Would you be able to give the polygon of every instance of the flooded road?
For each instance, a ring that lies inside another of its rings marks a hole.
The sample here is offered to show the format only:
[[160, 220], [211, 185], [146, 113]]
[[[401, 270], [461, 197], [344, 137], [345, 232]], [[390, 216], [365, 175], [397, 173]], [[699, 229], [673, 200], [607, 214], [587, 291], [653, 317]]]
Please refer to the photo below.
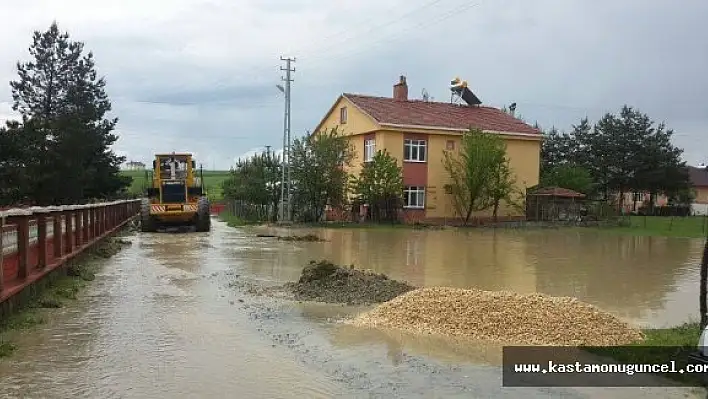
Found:
[[691, 288], [687, 282], [696, 272], [692, 262], [700, 251], [700, 243], [606, 236], [583, 236], [554, 232], [470, 232], [465, 235], [442, 231], [378, 230], [319, 230], [328, 243], [281, 242], [270, 238], [257, 238], [253, 229], [232, 229], [215, 220], [211, 233], [171, 234], [136, 234], [127, 238], [134, 243], [109, 261], [76, 303], [50, 312], [48, 323], [15, 339], [19, 349], [11, 358], [0, 360], [0, 398], [193, 398], [226, 397], [261, 398], [416, 398], [562, 397], [577, 398], [687, 397], [683, 390], [501, 388], [498, 347], [378, 331], [364, 331], [336, 323], [337, 319], [355, 314], [363, 308], [294, 303], [266, 297], [253, 297], [233, 283], [253, 279], [272, 284], [296, 279], [307, 260], [324, 258], [377, 270], [418, 285], [474, 286], [489, 289], [507, 288], [525, 292], [537, 290], [556, 295], [575, 295], [624, 316], [651, 323], [672, 321], [671, 311], [692, 311], [693, 294], [685, 298], [675, 292]]
[[202, 276], [228, 269], [230, 264], [220, 261], [220, 253], [209, 244], [214, 239], [208, 234], [146, 234], [132, 237], [135, 243], [110, 260], [78, 303], [51, 313], [51, 319], [37, 331], [16, 340], [19, 349], [11, 359], [0, 361], [0, 397], [66, 398], [166, 398], [247, 397], [260, 398], [293, 397], [329, 398], [340, 393], [337, 384], [306, 370], [281, 348], [275, 348], [258, 331], [245, 327], [250, 324], [248, 315], [234, 310], [214, 284]]

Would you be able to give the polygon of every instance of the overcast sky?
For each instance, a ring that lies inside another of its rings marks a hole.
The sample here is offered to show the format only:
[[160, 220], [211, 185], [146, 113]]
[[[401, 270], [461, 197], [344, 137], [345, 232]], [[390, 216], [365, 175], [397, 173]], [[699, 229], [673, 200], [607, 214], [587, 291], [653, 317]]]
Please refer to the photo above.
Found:
[[94, 52], [100, 74], [105, 75], [118, 123], [116, 150], [131, 159], [149, 163], [153, 152], [191, 151], [208, 167], [229, 168], [235, 158], [268, 145], [277, 150], [282, 147], [283, 96], [275, 85], [281, 83], [280, 56], [296, 56], [292, 103], [292, 133], [297, 137], [316, 125], [341, 92], [390, 96], [399, 75], [407, 75], [410, 97], [420, 98], [425, 88], [435, 100], [449, 101], [449, 80], [459, 75], [487, 105], [499, 106], [517, 102], [517, 111], [528, 121], [566, 129], [586, 115], [594, 121], [606, 111], [616, 112], [625, 103], [636, 107], [657, 121], [664, 121], [676, 132], [675, 144], [685, 149], [684, 158], [691, 164], [708, 161], [708, 102], [703, 98], [708, 92], [708, 1], [704, 0], [386, 0], [330, 1], [310, 0], [126, 0], [109, 2], [80, 0], [3, 0], [0, 6], [0, 119], [12, 118], [9, 80], [16, 78], [16, 60], [26, 60], [33, 30], [46, 30], [55, 18], [60, 28]]

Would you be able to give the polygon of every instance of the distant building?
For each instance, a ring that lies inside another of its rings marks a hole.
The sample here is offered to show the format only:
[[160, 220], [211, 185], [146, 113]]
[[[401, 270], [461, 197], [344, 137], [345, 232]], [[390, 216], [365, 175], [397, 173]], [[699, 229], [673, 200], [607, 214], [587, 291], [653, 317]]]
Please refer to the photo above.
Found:
[[688, 166], [689, 172], [690, 180], [694, 190], [695, 197], [691, 206], [693, 215], [704, 215], [708, 214], [708, 168]]
[[144, 163], [136, 161], [131, 161], [126, 163], [126, 169], [129, 170], [144, 170], [146, 166]]

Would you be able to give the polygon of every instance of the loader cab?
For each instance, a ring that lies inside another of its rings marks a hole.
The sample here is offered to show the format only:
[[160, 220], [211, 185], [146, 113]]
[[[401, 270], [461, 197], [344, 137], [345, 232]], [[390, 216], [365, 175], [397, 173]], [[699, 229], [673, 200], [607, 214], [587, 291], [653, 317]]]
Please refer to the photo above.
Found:
[[[160, 228], [170, 226], [194, 226], [197, 232], [210, 232], [210, 203], [203, 186], [203, 172], [201, 168], [197, 171], [196, 165], [190, 153], [157, 153], [153, 161], [152, 176], [148, 180], [151, 186], [147, 188], [147, 198], [143, 198], [141, 206], [141, 232], [157, 232]], [[198, 173], [201, 178], [196, 178]]]
[[191, 154], [181, 154], [174, 153], [170, 154], [157, 154], [153, 163], [153, 176], [152, 187], [148, 191], [148, 196], [152, 199], [154, 203], [169, 204], [180, 204], [191, 202], [192, 196], [201, 195], [201, 188], [196, 184], [195, 173], [196, 166]]

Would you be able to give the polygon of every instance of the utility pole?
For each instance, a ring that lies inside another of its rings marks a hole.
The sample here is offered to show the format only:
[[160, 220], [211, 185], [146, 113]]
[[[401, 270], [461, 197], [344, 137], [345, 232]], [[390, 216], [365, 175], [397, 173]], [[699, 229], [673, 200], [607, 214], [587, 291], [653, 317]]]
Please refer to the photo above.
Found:
[[[285, 77], [280, 77], [285, 83], [284, 93], [285, 97], [284, 126], [283, 139], [283, 173], [282, 177], [283, 185], [281, 189], [281, 211], [283, 216], [283, 220], [289, 221], [292, 215], [291, 192], [291, 111], [291, 82], [294, 82], [290, 74], [296, 70], [290, 65], [295, 62], [295, 58], [285, 57], [280, 56], [281, 61], [285, 61], [286, 66], [279, 69], [285, 72]], [[287, 199], [287, 211], [285, 208], [285, 202]], [[284, 187], [287, 186], [287, 193]], [[285, 160], [287, 157], [287, 163]]]

